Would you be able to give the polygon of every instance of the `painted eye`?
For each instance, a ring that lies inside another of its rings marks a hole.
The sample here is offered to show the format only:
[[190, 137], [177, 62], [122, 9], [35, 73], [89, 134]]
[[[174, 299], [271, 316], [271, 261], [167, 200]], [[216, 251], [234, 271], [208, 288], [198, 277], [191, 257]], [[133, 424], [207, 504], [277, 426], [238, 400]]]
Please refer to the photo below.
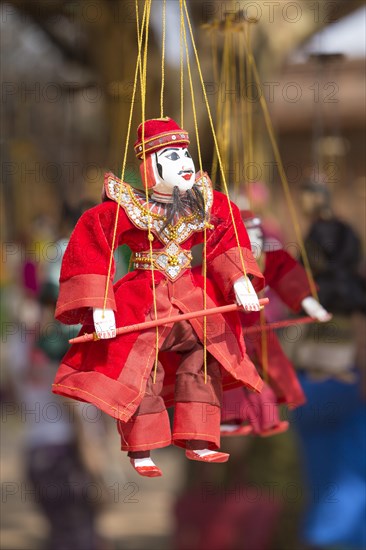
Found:
[[175, 152], [173, 152], [165, 157], [169, 159], [170, 160], [175, 161], [179, 159], [180, 158], [178, 154]]
[[189, 152], [187, 151], [189, 150], [186, 150], [184, 156], [185, 154], [185, 157], [191, 158], [191, 156]]

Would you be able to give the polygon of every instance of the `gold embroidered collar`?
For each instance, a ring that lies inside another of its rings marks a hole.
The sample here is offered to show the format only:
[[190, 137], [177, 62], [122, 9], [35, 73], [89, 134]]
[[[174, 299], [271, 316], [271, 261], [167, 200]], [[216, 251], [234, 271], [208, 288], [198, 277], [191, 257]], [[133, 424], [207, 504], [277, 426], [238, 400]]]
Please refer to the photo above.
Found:
[[[198, 219], [196, 213], [185, 216], [181, 216], [174, 225], [169, 225], [162, 230], [166, 220], [165, 214], [167, 205], [156, 201], [151, 198], [146, 203], [146, 196], [144, 192], [136, 189], [127, 183], [123, 182], [112, 174], [107, 174], [105, 180], [105, 190], [107, 197], [120, 204], [133, 224], [140, 229], [148, 230], [148, 219], [152, 223], [151, 230], [160, 241], [166, 244], [173, 240], [179, 243], [181, 243], [188, 239], [193, 232], [200, 231], [204, 229], [205, 222]], [[204, 195], [206, 204], [206, 213], [210, 212], [213, 201], [213, 194], [212, 185], [207, 173], [197, 173], [195, 182]]]

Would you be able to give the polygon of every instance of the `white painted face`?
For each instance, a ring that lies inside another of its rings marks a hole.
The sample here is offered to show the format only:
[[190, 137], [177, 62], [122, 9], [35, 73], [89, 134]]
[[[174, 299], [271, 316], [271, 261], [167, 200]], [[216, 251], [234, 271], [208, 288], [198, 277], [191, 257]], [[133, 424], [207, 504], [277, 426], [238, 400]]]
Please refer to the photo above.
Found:
[[182, 193], [192, 188], [195, 181], [195, 166], [187, 148], [169, 147], [153, 154], [153, 162], [156, 179], [158, 183], [154, 186], [154, 190], [164, 193], [171, 193], [176, 185]]
[[259, 259], [263, 251], [264, 243], [264, 238], [262, 229], [259, 225], [258, 227], [248, 228], [247, 227], [247, 232], [250, 240], [251, 246], [252, 251], [255, 258], [255, 259]]

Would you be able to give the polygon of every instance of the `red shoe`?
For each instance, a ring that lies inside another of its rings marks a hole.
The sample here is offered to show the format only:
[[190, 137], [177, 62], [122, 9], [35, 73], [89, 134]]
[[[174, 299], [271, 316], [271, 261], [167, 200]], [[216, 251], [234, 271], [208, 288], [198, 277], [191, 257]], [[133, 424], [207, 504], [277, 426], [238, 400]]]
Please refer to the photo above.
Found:
[[268, 437], [282, 433], [287, 431], [289, 427], [289, 422], [285, 421], [281, 421], [279, 424], [269, 429], [258, 434], [261, 437]]
[[251, 425], [242, 425], [244, 426], [239, 425], [236, 430], [227, 430], [229, 431], [224, 430], [220, 430], [220, 436], [224, 437], [245, 436], [251, 435], [253, 430]]
[[130, 459], [131, 464], [138, 474], [145, 477], [158, 477], [162, 476], [162, 472], [156, 465], [152, 466], [136, 466], [135, 463], [135, 459], [131, 458]]
[[214, 451], [210, 454], [205, 456], [201, 456], [198, 454], [193, 450], [186, 450], [186, 457], [191, 460], [206, 462], [213, 463], [223, 463], [228, 461], [230, 455], [227, 453], [225, 453]]

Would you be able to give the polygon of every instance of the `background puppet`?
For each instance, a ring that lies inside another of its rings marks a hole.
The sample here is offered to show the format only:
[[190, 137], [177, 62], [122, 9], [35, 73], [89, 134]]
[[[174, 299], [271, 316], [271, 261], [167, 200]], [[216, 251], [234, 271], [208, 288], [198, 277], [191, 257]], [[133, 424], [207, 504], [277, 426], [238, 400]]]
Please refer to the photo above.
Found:
[[[285, 431], [288, 427], [288, 422], [280, 421], [277, 403], [284, 403], [292, 409], [305, 403], [305, 397], [292, 364], [286, 356], [274, 331], [267, 331], [266, 342], [267, 351], [263, 349], [262, 337], [260, 333], [250, 335], [245, 339], [248, 354], [267, 380], [260, 395], [239, 388], [225, 393], [223, 399], [222, 420], [221, 435], [246, 435], [250, 433], [265, 436]], [[292, 311], [298, 312], [302, 309], [315, 320], [322, 322], [330, 321], [331, 316], [311, 294], [311, 290], [305, 269], [285, 250], [277, 239], [265, 237], [262, 226], [261, 219], [250, 211], [242, 211], [241, 214], [249, 236], [253, 253], [262, 269], [267, 286], [271, 288]], [[246, 315], [240, 315], [243, 328], [260, 324], [259, 312]], [[268, 363], [266, 370], [264, 362], [267, 358]]]
[[[223, 194], [213, 191], [207, 173], [195, 173], [193, 161], [188, 151], [189, 135], [171, 118], [149, 120], [139, 126], [135, 152], [142, 161], [141, 172], [145, 184], [152, 192], [149, 197], [110, 174], [106, 174], [104, 202], [86, 212], [76, 225], [64, 257], [60, 280], [60, 293], [55, 317], [66, 324], [83, 323], [81, 333], [96, 331], [99, 341], [73, 345], [64, 358], [53, 385], [54, 392], [94, 404], [117, 420], [122, 450], [128, 451], [133, 466], [142, 476], [161, 476], [161, 471], [150, 458], [150, 450], [174, 444], [185, 448], [188, 459], [210, 462], [225, 462], [229, 455], [215, 451], [220, 446], [220, 411], [223, 386], [244, 386], [259, 392], [263, 384], [254, 366], [247, 356], [237, 314], [212, 316], [207, 334], [207, 365], [204, 361], [203, 338], [203, 318], [161, 326], [157, 334], [154, 328], [115, 337], [117, 327], [202, 309], [204, 305], [203, 277], [190, 271], [191, 247], [203, 242], [206, 227], [207, 270], [214, 283], [212, 293], [206, 296], [206, 308], [237, 300], [246, 311], [258, 311], [260, 307], [256, 293], [263, 285], [263, 278], [252, 254], [249, 239], [238, 210]], [[113, 269], [107, 286], [107, 278], [113, 238], [115, 247], [124, 243], [131, 247], [133, 270], [113, 286]], [[168, 383], [160, 360], [156, 361], [156, 347], [162, 352], [179, 353], [180, 363], [175, 373], [173, 385]], [[166, 407], [174, 404], [175, 411], [172, 434]], [[243, 277], [243, 262], [248, 276]]]

